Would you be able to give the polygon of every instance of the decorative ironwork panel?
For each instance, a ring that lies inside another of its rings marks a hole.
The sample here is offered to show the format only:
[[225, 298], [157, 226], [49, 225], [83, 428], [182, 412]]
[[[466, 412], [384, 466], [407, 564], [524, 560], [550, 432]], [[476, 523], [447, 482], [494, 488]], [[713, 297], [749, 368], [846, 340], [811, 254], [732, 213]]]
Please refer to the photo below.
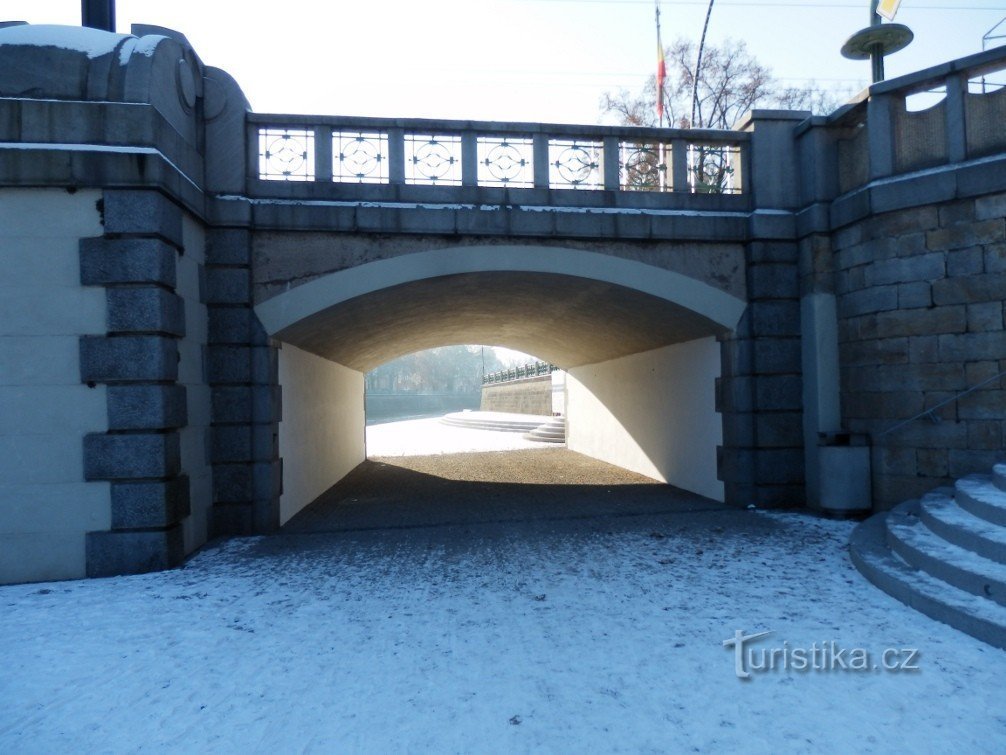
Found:
[[672, 153], [671, 146], [661, 143], [624, 142], [620, 144], [620, 189], [631, 191], [670, 191], [672, 187], [668, 172], [668, 165]]
[[732, 194], [741, 194], [741, 149], [735, 145], [711, 145], [689, 144], [688, 157], [689, 191], [693, 193]]
[[447, 185], [456, 186], [461, 185], [461, 137], [453, 135], [407, 134], [405, 136], [405, 154], [406, 162], [405, 171], [406, 183], [425, 185]]
[[273, 128], [266, 127], [259, 129], [259, 179], [264, 180], [301, 181], [311, 181], [315, 180], [314, 134], [313, 130]]
[[389, 182], [388, 171], [388, 134], [378, 132], [358, 132], [341, 131], [333, 133], [333, 182], [382, 184]]
[[477, 142], [478, 170], [478, 184], [485, 186], [499, 186], [517, 188], [533, 188], [533, 140], [529, 138], [479, 137]]
[[548, 375], [560, 369], [551, 363], [538, 361], [530, 364], [519, 365], [515, 367], [506, 368], [490, 373], [484, 375], [482, 380], [483, 384], [502, 383], [524, 378]]
[[603, 189], [602, 165], [603, 149], [601, 141], [585, 141], [554, 139], [549, 141], [549, 188], [572, 189]]

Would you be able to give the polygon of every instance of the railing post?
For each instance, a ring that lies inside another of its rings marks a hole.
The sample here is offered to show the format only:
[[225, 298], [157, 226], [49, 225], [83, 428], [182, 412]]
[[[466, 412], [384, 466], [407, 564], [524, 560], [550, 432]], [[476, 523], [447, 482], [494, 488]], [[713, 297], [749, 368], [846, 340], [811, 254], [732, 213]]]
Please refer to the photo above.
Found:
[[549, 160], [549, 138], [546, 134], [536, 133], [533, 137], [533, 158], [534, 184], [535, 188], [549, 188], [549, 175], [550, 171]]
[[688, 142], [681, 138], [671, 139], [671, 190], [675, 192], [689, 192], [688, 169]]
[[739, 189], [741, 194], [747, 196], [751, 194], [751, 152], [750, 141], [738, 144], [738, 169], [740, 173]]
[[893, 108], [902, 101], [889, 94], [871, 94], [867, 106], [868, 149], [870, 170], [869, 176], [871, 180], [892, 175], [894, 171], [896, 145], [894, 138]]
[[620, 172], [621, 164], [619, 145], [619, 138], [614, 136], [607, 136], [603, 138], [603, 151], [602, 160], [604, 189], [608, 191], [616, 191], [620, 189], [621, 179]]
[[477, 141], [478, 137], [476, 132], [469, 130], [461, 133], [461, 156], [462, 186], [478, 186], [478, 160]]
[[965, 100], [967, 83], [965, 77], [960, 74], [953, 74], [946, 79], [945, 117], [948, 163], [963, 162], [967, 157], [967, 148]]
[[259, 156], [260, 144], [260, 125], [246, 120], [246, 126], [245, 130], [246, 138], [246, 177], [248, 181], [258, 180], [261, 175], [261, 169]]
[[401, 185], [405, 184], [405, 160], [404, 137], [404, 129], [398, 128], [389, 128], [387, 132], [388, 136], [388, 154], [389, 164], [388, 168], [389, 182], [392, 185]]
[[329, 126], [315, 126], [314, 131], [314, 148], [315, 164], [314, 168], [315, 182], [333, 182], [333, 129]]

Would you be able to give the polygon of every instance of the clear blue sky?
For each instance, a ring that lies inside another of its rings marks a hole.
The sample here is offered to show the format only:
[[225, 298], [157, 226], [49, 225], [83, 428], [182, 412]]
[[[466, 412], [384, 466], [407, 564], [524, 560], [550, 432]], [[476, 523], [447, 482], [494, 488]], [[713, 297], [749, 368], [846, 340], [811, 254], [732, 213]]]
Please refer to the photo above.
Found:
[[[119, 31], [127, 32], [132, 22], [152, 23], [184, 31], [205, 62], [235, 75], [257, 111], [596, 123], [599, 97], [605, 89], [640, 86], [656, 65], [653, 0], [413, 0], [298, 2], [218, 0], [118, 0]], [[868, 0], [717, 0], [709, 33], [713, 42], [728, 37], [745, 39], [751, 51], [788, 85], [816, 78], [819, 83], [856, 91], [867, 83], [868, 64], [842, 60], [838, 50], [848, 35], [868, 24]], [[888, 74], [893, 76], [980, 50], [982, 34], [1006, 15], [1006, 3], [987, 0], [904, 0], [897, 20], [913, 28], [917, 39], [910, 48], [888, 59]], [[0, 0], [0, 18], [43, 23], [79, 23], [79, 0]], [[662, 0], [664, 42], [680, 35], [698, 39], [707, 0]]]

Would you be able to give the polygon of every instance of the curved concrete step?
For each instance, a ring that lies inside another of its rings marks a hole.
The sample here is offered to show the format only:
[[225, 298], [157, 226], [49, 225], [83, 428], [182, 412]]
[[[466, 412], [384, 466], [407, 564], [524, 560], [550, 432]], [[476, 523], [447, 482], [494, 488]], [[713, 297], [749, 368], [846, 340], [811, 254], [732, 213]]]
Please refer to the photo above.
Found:
[[992, 476], [988, 475], [971, 475], [957, 481], [955, 487], [955, 500], [960, 507], [975, 516], [999, 526], [1006, 527], [1006, 492], [997, 487]]
[[1006, 529], [979, 518], [961, 508], [947, 492], [941, 489], [925, 495], [920, 501], [920, 519], [932, 531], [945, 540], [964, 549], [1006, 565]]
[[857, 569], [873, 584], [902, 602], [932, 618], [950, 625], [998, 648], [1006, 649], [1006, 608], [990, 600], [972, 595], [911, 567], [888, 549], [886, 542], [886, 514], [878, 514], [863, 522], [854, 530], [850, 539], [850, 556]]
[[996, 464], [993, 469], [993, 480], [996, 487], [1003, 491], [1006, 491], [1006, 463]]
[[472, 429], [492, 430], [506, 432], [529, 432], [551, 418], [543, 416], [512, 414], [497, 412], [483, 412], [467, 411], [450, 413], [441, 418], [441, 422], [447, 425]]
[[930, 575], [968, 593], [993, 600], [999, 604], [1006, 606], [1006, 565], [984, 558], [944, 540], [926, 527], [919, 517], [919, 502], [909, 501], [888, 512], [886, 519], [887, 536], [886, 541], [891, 550], [912, 567], [923, 570]]
[[490, 430], [504, 432], [528, 432], [536, 426], [532, 423], [519, 424], [480, 422], [466, 422], [446, 419], [441, 422], [447, 425], [471, 429]]
[[559, 443], [565, 443], [566, 434], [565, 429], [565, 421], [562, 417], [551, 419], [523, 435], [525, 439], [542, 442]]

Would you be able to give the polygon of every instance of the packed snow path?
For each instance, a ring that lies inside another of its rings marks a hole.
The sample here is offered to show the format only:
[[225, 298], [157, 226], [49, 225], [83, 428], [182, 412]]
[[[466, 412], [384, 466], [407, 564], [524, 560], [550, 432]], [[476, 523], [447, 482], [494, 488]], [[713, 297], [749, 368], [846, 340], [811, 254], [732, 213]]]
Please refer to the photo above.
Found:
[[[851, 525], [791, 514], [713, 511], [686, 511], [254, 538], [217, 543], [176, 571], [133, 577], [0, 588], [0, 752], [138, 751], [215, 752], [413, 752], [922, 751], [1001, 752], [1006, 736], [1006, 713], [1001, 700], [1006, 654], [915, 612], [867, 584], [849, 564], [846, 542]], [[917, 672], [771, 672], [742, 681], [734, 674], [734, 652], [722, 645], [737, 630], [774, 630], [770, 645], [808, 646], [829, 641], [878, 653], [887, 647], [920, 649]]]

